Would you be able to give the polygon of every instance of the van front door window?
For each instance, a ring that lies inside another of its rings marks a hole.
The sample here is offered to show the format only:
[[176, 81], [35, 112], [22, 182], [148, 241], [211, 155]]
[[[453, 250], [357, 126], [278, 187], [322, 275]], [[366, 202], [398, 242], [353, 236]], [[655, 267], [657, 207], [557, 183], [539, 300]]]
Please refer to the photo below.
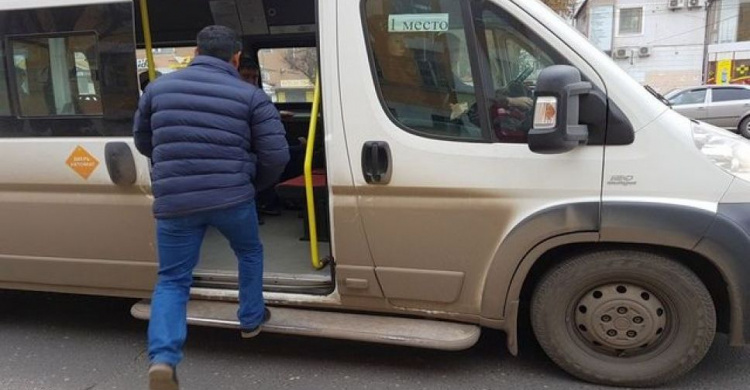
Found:
[[370, 44], [377, 80], [384, 105], [394, 121], [404, 128], [417, 134], [433, 138], [446, 138], [454, 140], [483, 140], [484, 136], [478, 122], [472, 121], [469, 115], [471, 105], [476, 101], [475, 78], [471, 68], [461, 2], [450, 0], [427, 1], [395, 0], [388, 2], [369, 0], [366, 4], [366, 13]]
[[567, 64], [557, 53], [552, 50], [533, 32], [493, 4], [486, 4], [481, 15], [476, 21], [478, 28], [484, 30], [484, 40], [486, 44], [486, 54], [489, 65], [493, 85], [490, 91], [494, 91], [494, 95], [487, 98], [491, 125], [497, 141], [504, 143], [526, 143], [528, 134], [532, 126], [532, 118], [534, 90], [539, 73], [545, 68], [554, 64]]
[[[455, 141], [477, 141], [511, 143], [525, 143], [532, 124], [534, 89], [539, 73], [549, 65], [568, 63], [531, 30], [494, 4], [487, 2], [474, 8], [473, 15], [466, 15], [464, 1], [437, 0], [433, 1], [393, 0], [386, 3], [370, 0], [366, 4], [367, 25], [371, 53], [377, 81], [384, 105], [393, 120], [407, 130], [432, 138], [444, 138]], [[475, 39], [478, 43], [479, 56], [470, 53], [469, 48]], [[472, 30], [465, 22], [474, 18], [475, 33], [466, 34]], [[482, 129], [482, 123], [488, 123], [488, 129]], [[487, 80], [487, 85], [480, 84], [482, 80]]]

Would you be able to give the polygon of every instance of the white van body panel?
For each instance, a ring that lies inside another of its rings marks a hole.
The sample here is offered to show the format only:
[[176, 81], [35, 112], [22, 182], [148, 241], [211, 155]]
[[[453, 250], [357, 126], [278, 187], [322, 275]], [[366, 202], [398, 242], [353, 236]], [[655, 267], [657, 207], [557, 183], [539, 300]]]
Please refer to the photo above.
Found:
[[604, 174], [604, 202], [617, 200], [624, 201], [628, 199], [639, 202], [648, 201], [688, 206], [715, 211], [718, 203], [735, 177], [719, 168], [703, 155], [695, 145], [692, 136], [692, 124], [690, 120], [669, 109], [640, 131], [632, 145], [607, 147]]
[[[424, 269], [461, 274], [463, 281], [458, 301], [437, 304], [390, 298], [391, 305], [402, 308], [478, 314], [488, 266], [499, 256], [498, 249], [513, 228], [533, 214], [556, 206], [583, 203], [596, 204], [600, 202], [604, 146], [584, 146], [566, 154], [552, 155], [535, 154], [524, 144], [458, 142], [430, 139], [413, 134], [399, 127], [386, 113], [374, 85], [362, 23], [360, 3], [355, 1], [340, 1], [338, 15], [341, 100], [346, 130], [346, 140], [360, 211], [377, 272], [416, 269]], [[367, 183], [360, 168], [363, 145], [371, 140], [388, 142], [392, 160], [392, 175], [388, 185], [372, 185]], [[519, 7], [507, 2], [497, 2], [502, 8], [531, 27], [572, 62], [578, 62], [586, 76], [603, 86], [592, 68]]]
[[[132, 138], [111, 138], [97, 137], [81, 138], [59, 137], [57, 138], [0, 138], [0, 153], [5, 161], [16, 161], [23, 169], [6, 169], [0, 170], [0, 182], [7, 186], [50, 185], [88, 187], [109, 187], [113, 185], [105, 163], [104, 146], [110, 142], [126, 142], [132, 151], [136, 151]], [[97, 160], [97, 166], [88, 178], [84, 179], [65, 163], [78, 146], [82, 148]], [[144, 196], [151, 198], [150, 192], [149, 164], [147, 158], [134, 158], [137, 170], [137, 179], [135, 185], [142, 189]], [[35, 152], [30, 155], [29, 150]]]
[[750, 203], [750, 182], [744, 180], [739, 178], [736, 178], [722, 200], [722, 203], [743, 203], [745, 204]]

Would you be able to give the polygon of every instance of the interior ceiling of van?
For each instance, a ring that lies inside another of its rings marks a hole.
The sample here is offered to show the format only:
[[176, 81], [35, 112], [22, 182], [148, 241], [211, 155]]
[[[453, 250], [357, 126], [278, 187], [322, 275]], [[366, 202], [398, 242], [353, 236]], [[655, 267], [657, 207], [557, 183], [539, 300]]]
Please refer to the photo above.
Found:
[[[315, 18], [316, 12], [314, 0], [149, 0], [149, 11], [152, 36], [155, 46], [194, 42], [196, 35], [203, 27], [214, 24], [226, 25], [247, 36], [263, 36], [307, 34], [315, 32]], [[134, 0], [138, 42], [140, 46], [144, 42], [140, 16], [140, 0]]]

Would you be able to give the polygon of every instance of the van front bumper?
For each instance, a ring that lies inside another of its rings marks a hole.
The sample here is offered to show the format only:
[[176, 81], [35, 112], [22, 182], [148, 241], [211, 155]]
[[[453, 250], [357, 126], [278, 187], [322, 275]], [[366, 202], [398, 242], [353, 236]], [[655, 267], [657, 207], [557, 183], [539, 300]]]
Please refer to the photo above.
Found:
[[725, 203], [719, 205], [716, 219], [696, 248], [695, 251], [710, 260], [718, 269], [727, 284], [730, 316], [729, 328], [730, 344], [734, 346], [741, 346], [747, 344], [750, 336], [750, 202], [746, 203]]

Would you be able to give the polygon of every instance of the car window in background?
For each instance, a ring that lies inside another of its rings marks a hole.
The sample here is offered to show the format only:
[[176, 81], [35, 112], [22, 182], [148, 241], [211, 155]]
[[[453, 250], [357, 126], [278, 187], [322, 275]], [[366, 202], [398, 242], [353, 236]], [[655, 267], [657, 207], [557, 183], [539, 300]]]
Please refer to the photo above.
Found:
[[712, 102], [723, 102], [743, 100], [750, 100], [750, 89], [738, 88], [715, 88], [712, 92]]
[[672, 105], [677, 105], [700, 104], [705, 102], [706, 96], [706, 89], [701, 89], [697, 90], [687, 91], [670, 98], [669, 100]]

